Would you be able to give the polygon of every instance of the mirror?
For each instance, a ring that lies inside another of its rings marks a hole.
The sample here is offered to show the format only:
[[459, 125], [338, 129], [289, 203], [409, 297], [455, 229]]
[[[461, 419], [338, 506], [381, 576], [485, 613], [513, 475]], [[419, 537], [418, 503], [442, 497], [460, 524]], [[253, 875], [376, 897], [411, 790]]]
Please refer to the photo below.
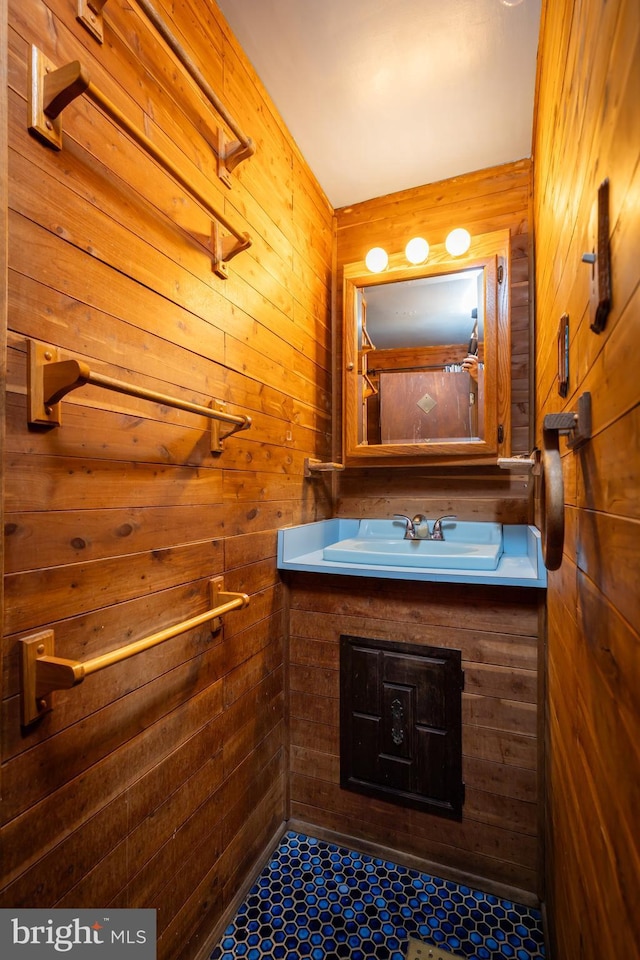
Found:
[[344, 378], [343, 382], [345, 459], [346, 465], [461, 461], [490, 462], [509, 454], [510, 362], [508, 274], [509, 254], [509, 232], [504, 231], [475, 237], [466, 255], [452, 258], [441, 245], [431, 249], [427, 263], [416, 267], [408, 264], [402, 255], [391, 256], [388, 268], [381, 274], [370, 273], [362, 262], [344, 266]]

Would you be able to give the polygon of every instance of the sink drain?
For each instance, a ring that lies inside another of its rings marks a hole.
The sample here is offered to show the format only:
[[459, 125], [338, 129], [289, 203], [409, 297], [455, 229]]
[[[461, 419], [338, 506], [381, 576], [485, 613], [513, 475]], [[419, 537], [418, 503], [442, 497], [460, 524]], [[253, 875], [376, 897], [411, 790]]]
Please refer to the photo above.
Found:
[[462, 955], [453, 953], [441, 947], [432, 945], [409, 937], [406, 955], [406, 960], [468, 960]]

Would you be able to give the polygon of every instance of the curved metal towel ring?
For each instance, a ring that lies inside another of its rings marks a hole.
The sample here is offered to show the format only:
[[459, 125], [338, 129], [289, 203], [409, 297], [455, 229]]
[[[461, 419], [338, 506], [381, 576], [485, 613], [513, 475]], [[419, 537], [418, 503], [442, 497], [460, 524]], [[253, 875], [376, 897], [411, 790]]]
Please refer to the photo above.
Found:
[[540, 505], [540, 524], [543, 556], [546, 568], [550, 570], [557, 570], [562, 562], [564, 539], [564, 490], [562, 466], [559, 448], [559, 435], [563, 434], [568, 436], [568, 446], [575, 450], [584, 444], [591, 437], [591, 400], [590, 393], [586, 392], [578, 399], [578, 413], [572, 412], [545, 415], [543, 424], [542, 477]]
[[543, 438], [540, 511], [541, 523], [542, 551], [546, 569], [555, 570], [561, 566], [564, 541], [564, 490], [562, 466], [559, 450], [559, 430], [543, 427]]

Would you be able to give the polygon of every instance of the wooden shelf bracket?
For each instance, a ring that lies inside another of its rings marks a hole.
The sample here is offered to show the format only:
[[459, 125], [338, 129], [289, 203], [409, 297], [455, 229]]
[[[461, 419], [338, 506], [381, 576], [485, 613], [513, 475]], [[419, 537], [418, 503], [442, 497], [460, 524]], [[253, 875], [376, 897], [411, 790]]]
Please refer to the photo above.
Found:
[[[110, 101], [91, 81], [87, 72], [77, 59], [58, 68], [36, 47], [32, 46], [29, 91], [29, 132], [54, 149], [62, 149], [62, 129], [61, 112], [74, 100], [84, 94], [143, 149], [206, 211], [213, 224], [214, 241], [212, 245], [212, 270], [224, 280], [228, 275], [227, 264], [234, 256], [251, 246], [251, 237], [245, 232], [241, 231], [196, 188], [171, 160]], [[221, 239], [222, 228], [230, 235]]]
[[[223, 449], [222, 441], [229, 436], [251, 426], [251, 418], [245, 415], [236, 415], [225, 412], [225, 402], [214, 398], [209, 407], [176, 398], [92, 371], [86, 362], [75, 359], [59, 360], [58, 351], [54, 346], [28, 340], [28, 424], [35, 427], [60, 426], [62, 421], [61, 408], [62, 399], [70, 392], [88, 384], [98, 386], [108, 390], [154, 402], [166, 406], [202, 415], [211, 421], [211, 452], [218, 455]], [[227, 425], [226, 432], [222, 432], [221, 425]]]
[[344, 465], [337, 462], [322, 462], [318, 460], [310, 458], [305, 458], [304, 463], [304, 477], [309, 478], [317, 474], [328, 472], [338, 472], [344, 470]]
[[81, 683], [87, 676], [152, 648], [163, 642], [210, 621], [212, 634], [222, 628], [221, 617], [227, 613], [247, 606], [250, 601], [249, 596], [243, 593], [225, 591], [223, 577], [210, 579], [211, 609], [137, 641], [86, 661], [76, 661], [55, 656], [55, 639], [53, 630], [43, 630], [19, 640], [21, 655], [22, 725], [28, 726], [52, 709], [52, 695], [55, 690], [69, 689]]

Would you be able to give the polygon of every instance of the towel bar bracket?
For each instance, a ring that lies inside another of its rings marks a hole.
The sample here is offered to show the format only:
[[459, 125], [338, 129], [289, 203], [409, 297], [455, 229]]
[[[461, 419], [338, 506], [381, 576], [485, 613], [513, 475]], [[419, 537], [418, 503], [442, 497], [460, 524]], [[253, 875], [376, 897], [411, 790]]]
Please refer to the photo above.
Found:
[[52, 709], [51, 689], [47, 684], [43, 684], [41, 674], [42, 666], [38, 667], [39, 662], [44, 665], [44, 658], [54, 657], [54, 632], [50, 630], [45, 630], [19, 641], [22, 647], [21, 666], [22, 708], [22, 723], [25, 727]]
[[228, 279], [228, 262], [239, 253], [251, 246], [251, 240], [248, 234], [244, 234], [244, 239], [238, 240], [231, 234], [223, 235], [217, 220], [212, 220], [211, 229], [212, 263], [213, 272], [222, 279]]
[[61, 400], [53, 404], [47, 395], [45, 383], [45, 368], [50, 364], [58, 363], [58, 352], [55, 347], [31, 340], [28, 345], [27, 387], [28, 401], [28, 424], [34, 426], [60, 426], [62, 421], [61, 408]]
[[34, 45], [31, 51], [29, 86], [29, 131], [47, 145], [57, 150], [62, 150], [62, 120], [60, 115], [50, 117], [45, 110], [45, 105], [49, 103], [50, 99], [49, 89], [52, 81], [57, 72], [55, 65]]
[[237, 139], [229, 140], [223, 129], [219, 127], [218, 132], [217, 157], [217, 172], [220, 179], [228, 188], [232, 188], [231, 174], [240, 163], [249, 158], [255, 153], [255, 147], [249, 137], [246, 144]]
[[567, 445], [572, 449], [576, 450], [590, 439], [592, 430], [591, 397], [590, 392], [585, 392], [577, 399], [577, 412], [568, 412], [549, 414], [545, 415], [543, 423], [543, 431], [550, 433], [555, 432], [559, 435], [565, 435], [567, 439]]
[[[219, 420], [212, 419], [210, 425], [210, 449], [212, 454], [220, 454], [223, 450], [223, 440], [235, 433], [239, 429], [244, 429], [241, 427], [233, 426], [224, 432], [221, 429], [223, 425]], [[211, 406], [214, 411], [224, 414], [226, 406], [225, 402], [214, 397], [211, 402]]]
[[[209, 582], [209, 597], [212, 609], [218, 607], [243, 596], [245, 606], [248, 602], [248, 596], [224, 590], [224, 578], [220, 576], [211, 579]], [[211, 634], [216, 633], [222, 629], [223, 624], [221, 615], [211, 618], [210, 624]]]
[[78, 0], [77, 5], [77, 14], [76, 18], [99, 43], [103, 43], [104, 37], [102, 10], [108, 0]]

